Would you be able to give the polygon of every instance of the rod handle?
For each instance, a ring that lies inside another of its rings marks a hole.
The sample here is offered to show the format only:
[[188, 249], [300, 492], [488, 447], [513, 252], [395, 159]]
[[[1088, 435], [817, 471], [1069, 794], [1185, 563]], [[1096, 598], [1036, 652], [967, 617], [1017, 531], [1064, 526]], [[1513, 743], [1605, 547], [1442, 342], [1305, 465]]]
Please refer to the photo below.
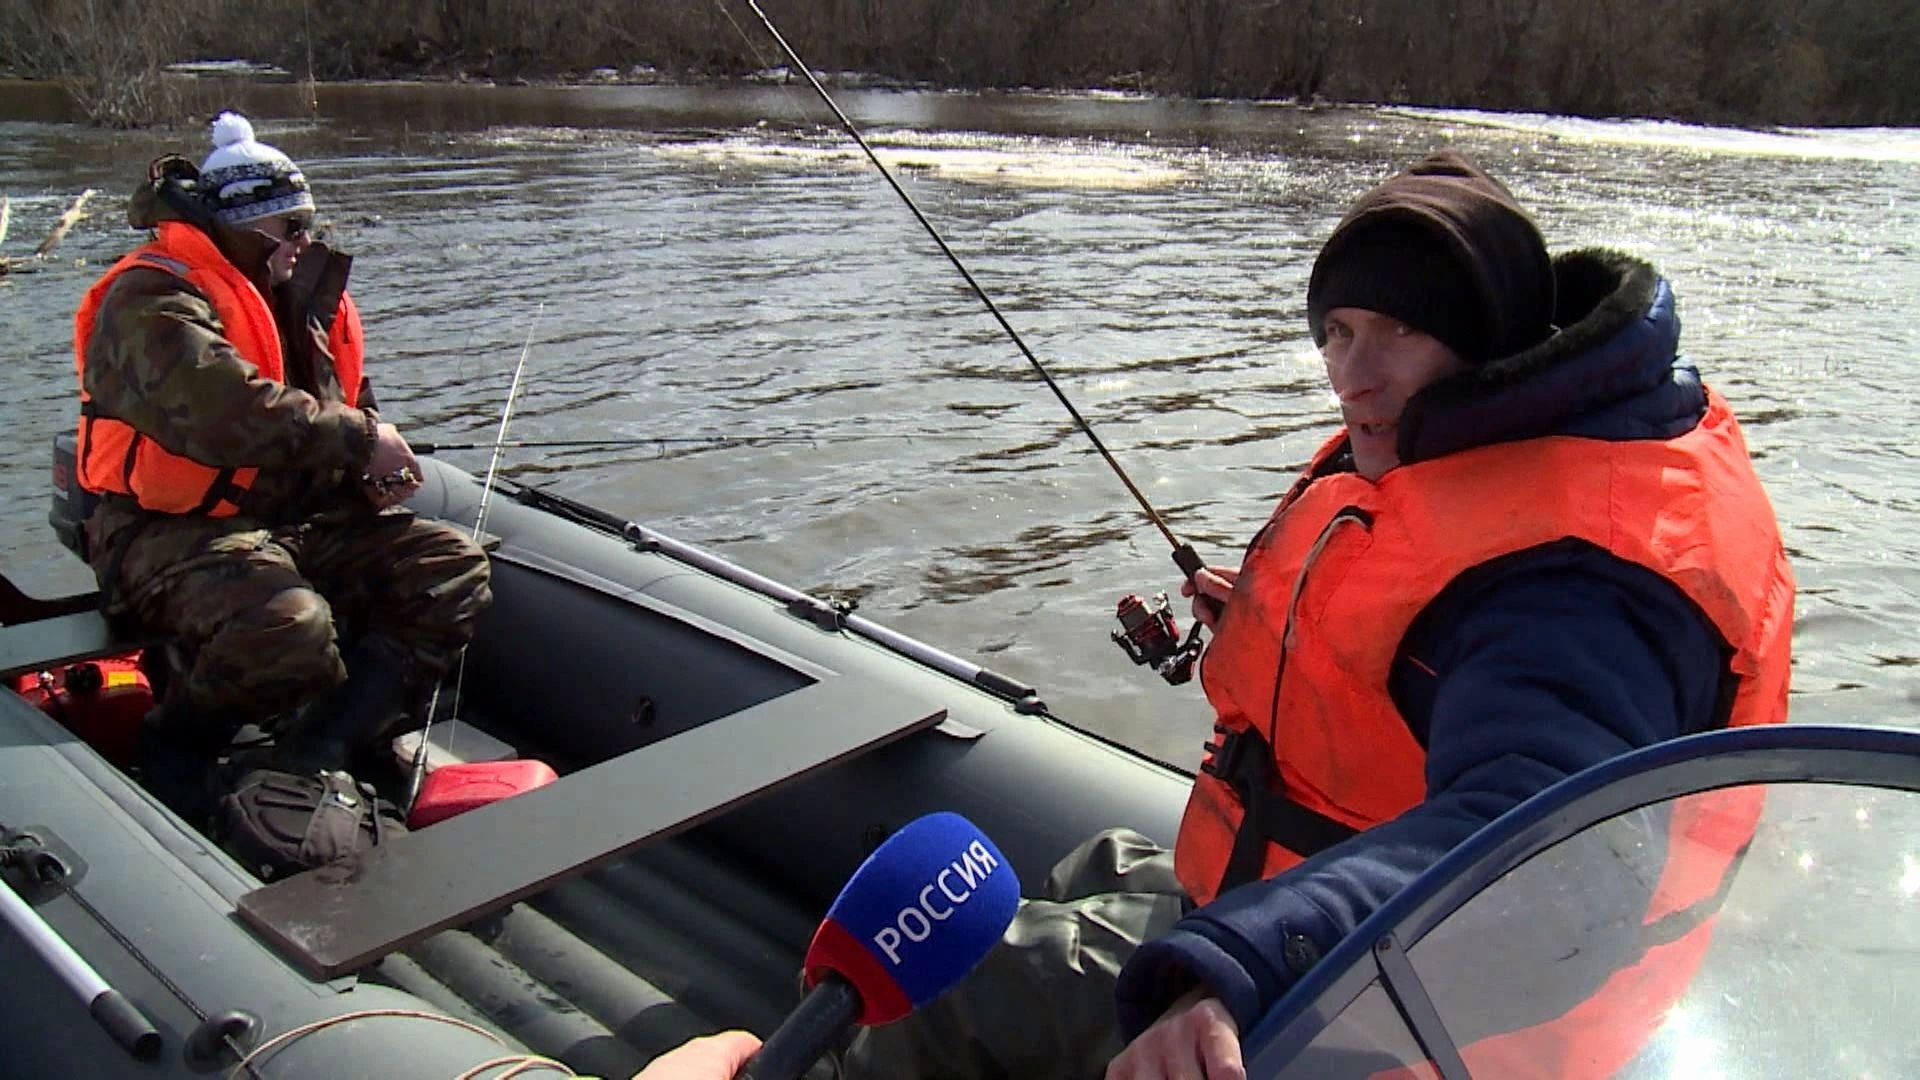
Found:
[[[1173, 560], [1188, 580], [1192, 581], [1204, 567], [1203, 561], [1190, 543], [1182, 543], [1173, 549]], [[1224, 605], [1215, 598], [1198, 592], [1196, 587], [1196, 597], [1217, 621], [1223, 614]]]

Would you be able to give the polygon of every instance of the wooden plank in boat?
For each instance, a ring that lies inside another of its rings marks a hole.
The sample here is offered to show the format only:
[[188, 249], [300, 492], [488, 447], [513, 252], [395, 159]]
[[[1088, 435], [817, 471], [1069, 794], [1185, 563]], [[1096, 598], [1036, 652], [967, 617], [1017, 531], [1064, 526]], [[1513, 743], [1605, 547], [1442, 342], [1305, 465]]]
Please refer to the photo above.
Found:
[[240, 917], [320, 979], [336, 977], [452, 926], [457, 926], [723, 813], [759, 795], [943, 720], [946, 709], [855, 678], [833, 677], [567, 776], [552, 784], [473, 810], [377, 847], [351, 862], [318, 868], [247, 893], [237, 903]]

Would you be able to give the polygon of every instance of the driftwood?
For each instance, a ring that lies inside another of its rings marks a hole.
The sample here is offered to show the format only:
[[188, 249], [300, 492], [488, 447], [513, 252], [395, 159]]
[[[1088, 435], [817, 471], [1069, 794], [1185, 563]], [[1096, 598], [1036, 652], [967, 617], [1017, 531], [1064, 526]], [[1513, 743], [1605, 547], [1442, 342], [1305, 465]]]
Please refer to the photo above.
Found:
[[35, 257], [43, 257], [52, 251], [71, 228], [75, 224], [84, 216], [84, 208], [88, 201], [97, 193], [95, 189], [89, 188], [80, 193], [68, 210], [61, 215], [45, 238], [33, 253]]

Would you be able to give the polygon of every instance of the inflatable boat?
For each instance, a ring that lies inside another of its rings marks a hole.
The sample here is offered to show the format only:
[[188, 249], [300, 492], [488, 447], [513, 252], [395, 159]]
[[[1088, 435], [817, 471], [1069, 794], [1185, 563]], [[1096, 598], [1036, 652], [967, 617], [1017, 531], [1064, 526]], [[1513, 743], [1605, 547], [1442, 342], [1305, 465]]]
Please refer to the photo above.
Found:
[[[929, 813], [956, 811], [989, 835], [1022, 880], [1036, 883], [1077, 842], [1116, 824], [1171, 842], [1190, 777], [1052, 715], [1039, 691], [656, 532], [535, 487], [504, 483], [493, 495], [485, 532], [496, 598], [469, 650], [458, 696], [445, 692], [432, 753], [545, 761], [559, 779], [417, 829], [346, 864], [266, 882], [174, 814], [123, 771], [107, 738], [63, 723], [17, 693], [0, 693], [0, 961], [8, 985], [0, 1021], [0, 1075], [346, 1077], [628, 1076], [686, 1037], [730, 1027], [769, 1033], [798, 1002], [801, 958], [839, 888], [889, 835]], [[1789, 725], [1698, 736], [1629, 756], [1563, 782], [1495, 823], [1390, 902], [1302, 980], [1244, 1040], [1252, 1076], [1477, 1075], [1470, 1041], [1508, 1001], [1552, 987], [1560, 962], [1620, 927], [1585, 903], [1611, 875], [1646, 873], [1645, 817], [1695, 794], [1743, 784], [1767, 788], [1767, 816], [1723, 904], [1712, 951], [1691, 993], [1628, 1075], [1907, 1075], [1920, 1065], [1920, 847], [1920, 734]], [[35, 600], [8, 586], [0, 603], [0, 670], [10, 681], [126, 652], [87, 596]], [[415, 511], [471, 526], [483, 494], [475, 477], [430, 459]]]

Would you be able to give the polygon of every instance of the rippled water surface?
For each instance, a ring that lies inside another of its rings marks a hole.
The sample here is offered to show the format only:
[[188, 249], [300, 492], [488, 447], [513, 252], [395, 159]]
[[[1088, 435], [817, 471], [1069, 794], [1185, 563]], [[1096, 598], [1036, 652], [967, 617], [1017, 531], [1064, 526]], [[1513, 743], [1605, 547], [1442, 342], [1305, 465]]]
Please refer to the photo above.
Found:
[[[862, 614], [1037, 685], [1058, 713], [1189, 766], [1209, 723], [1197, 688], [1170, 688], [1130, 665], [1106, 639], [1117, 597], [1178, 584], [1163, 541], [877, 172], [794, 90], [320, 87], [318, 115], [302, 112], [289, 88], [236, 91], [268, 139], [301, 161], [339, 241], [359, 256], [354, 274], [382, 408], [417, 440], [490, 443], [522, 347], [530, 372], [511, 437], [634, 440], [624, 447], [508, 450], [504, 471], [656, 526], [798, 587], [859, 598]], [[1546, 118], [1096, 99], [864, 93], [842, 98], [911, 193], [1174, 529], [1214, 561], [1230, 562], [1337, 415], [1306, 334], [1303, 293], [1312, 255], [1351, 196], [1429, 148], [1451, 142], [1480, 158], [1535, 211], [1554, 248], [1608, 244], [1650, 257], [1676, 282], [1689, 352], [1742, 416], [1801, 578], [1795, 718], [1914, 726], [1920, 713], [1920, 495], [1910, 432], [1920, 415], [1909, 381], [1920, 283], [1920, 132], [1750, 132]], [[0, 279], [0, 558], [8, 574], [39, 593], [84, 588], [91, 580], [44, 527], [48, 440], [73, 413], [70, 318], [89, 281], [136, 240], [118, 206], [153, 155], [206, 152], [199, 131], [112, 133], [66, 124], [43, 89], [0, 87], [0, 193], [12, 198], [12, 230], [0, 253], [24, 257], [81, 188], [100, 188], [92, 213], [47, 260]], [[475, 449], [445, 455], [480, 472], [488, 455]]]

